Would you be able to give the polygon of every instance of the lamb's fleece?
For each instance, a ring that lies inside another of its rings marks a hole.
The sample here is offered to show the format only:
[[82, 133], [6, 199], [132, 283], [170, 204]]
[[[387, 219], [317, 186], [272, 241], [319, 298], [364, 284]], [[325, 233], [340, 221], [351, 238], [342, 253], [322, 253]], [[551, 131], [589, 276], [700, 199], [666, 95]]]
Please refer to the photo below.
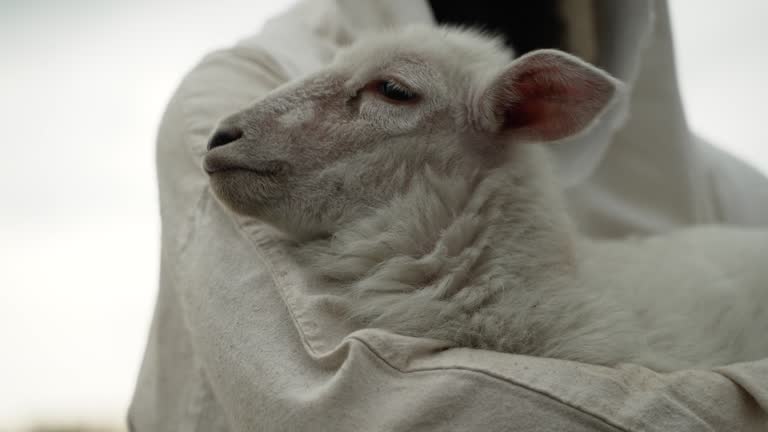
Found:
[[[629, 361], [660, 370], [711, 366], [768, 357], [768, 234], [765, 230], [702, 226], [651, 237], [598, 242], [580, 236], [569, 225], [562, 210], [551, 207], [556, 201], [531, 180], [544, 177], [543, 172], [533, 173], [530, 166], [493, 173], [472, 188], [463, 179], [431, 173], [426, 182], [414, 186], [411, 193], [397, 199], [373, 215], [335, 233], [331, 239], [307, 243], [298, 248], [319, 279], [348, 285], [352, 314], [366, 324], [403, 334], [455, 341], [457, 345], [611, 365]], [[544, 171], [543, 154], [535, 166]], [[524, 173], [519, 178], [510, 172]]]

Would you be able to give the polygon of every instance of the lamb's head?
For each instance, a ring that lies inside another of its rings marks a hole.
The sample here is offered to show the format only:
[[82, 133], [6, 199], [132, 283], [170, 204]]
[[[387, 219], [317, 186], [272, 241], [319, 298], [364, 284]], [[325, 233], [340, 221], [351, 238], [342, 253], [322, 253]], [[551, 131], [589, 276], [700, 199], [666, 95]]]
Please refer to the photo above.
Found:
[[343, 50], [327, 68], [302, 80], [278, 88], [252, 106], [223, 120], [210, 142], [204, 164], [218, 199], [236, 212], [257, 217], [297, 237], [305, 239], [331, 234], [344, 224], [360, 218], [404, 194], [422, 177], [438, 173], [455, 178], [477, 179], [477, 175], [502, 166], [517, 154], [514, 150], [518, 143], [559, 140], [584, 130], [612, 99], [617, 82], [601, 71], [569, 55], [553, 50], [536, 51], [513, 61], [512, 56], [498, 40], [465, 30], [416, 27], [370, 36]]

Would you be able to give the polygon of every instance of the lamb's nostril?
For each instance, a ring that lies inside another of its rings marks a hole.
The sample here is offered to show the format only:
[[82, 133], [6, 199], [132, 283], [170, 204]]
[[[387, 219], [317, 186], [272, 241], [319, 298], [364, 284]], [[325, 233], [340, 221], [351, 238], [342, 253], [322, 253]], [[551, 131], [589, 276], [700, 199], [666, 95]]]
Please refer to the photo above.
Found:
[[213, 135], [208, 143], [207, 148], [209, 151], [215, 148], [228, 144], [237, 140], [243, 136], [243, 132], [240, 128], [233, 126], [222, 126], [217, 129]]

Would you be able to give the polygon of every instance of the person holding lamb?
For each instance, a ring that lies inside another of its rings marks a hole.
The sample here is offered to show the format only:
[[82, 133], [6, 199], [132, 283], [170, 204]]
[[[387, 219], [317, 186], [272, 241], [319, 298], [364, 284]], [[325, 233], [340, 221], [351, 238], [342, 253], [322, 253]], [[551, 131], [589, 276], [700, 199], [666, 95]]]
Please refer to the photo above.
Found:
[[[443, 2], [317, 0], [301, 3], [234, 48], [211, 54], [185, 79], [168, 108], [157, 142], [163, 226], [163, 246], [160, 295], [146, 355], [129, 415], [130, 430], [522, 430], [543, 431], [764, 430], [768, 422], [768, 371], [763, 330], [745, 321], [765, 316], [761, 229], [744, 227], [723, 231], [684, 227], [697, 224], [768, 225], [768, 182], [745, 165], [710, 148], [687, 132], [676, 93], [665, 2], [661, 1], [594, 1], [594, 51], [573, 35], [564, 46], [627, 83], [625, 99], [616, 81], [590, 64], [554, 50], [519, 52], [514, 62], [500, 45], [476, 34], [412, 26], [456, 21]], [[678, 287], [659, 285], [684, 260], [698, 271]], [[724, 309], [714, 299], [737, 286], [755, 290], [738, 297], [755, 299]], [[597, 284], [578, 285], [582, 277], [609, 288], [642, 281], [642, 290], [589, 291]], [[477, 320], [471, 313], [500, 302], [505, 306]], [[636, 249], [648, 259], [640, 270], [629, 264]], [[658, 233], [662, 242], [624, 238]], [[391, 33], [379, 38], [365, 34], [386, 28]], [[562, 8], [565, 21], [581, 14]]]

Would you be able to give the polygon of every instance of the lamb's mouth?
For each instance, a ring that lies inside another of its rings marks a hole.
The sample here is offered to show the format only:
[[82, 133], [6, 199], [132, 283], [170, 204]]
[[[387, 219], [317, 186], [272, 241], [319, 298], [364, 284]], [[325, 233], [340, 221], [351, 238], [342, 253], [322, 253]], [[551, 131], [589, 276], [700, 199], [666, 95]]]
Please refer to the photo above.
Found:
[[268, 176], [272, 177], [282, 175], [287, 173], [289, 169], [289, 163], [279, 160], [275, 160], [259, 161], [248, 163], [241, 161], [233, 161], [226, 158], [222, 158], [212, 154], [207, 154], [203, 161], [203, 168], [207, 174], [212, 175], [218, 173], [237, 171], [246, 171], [261, 176]]

